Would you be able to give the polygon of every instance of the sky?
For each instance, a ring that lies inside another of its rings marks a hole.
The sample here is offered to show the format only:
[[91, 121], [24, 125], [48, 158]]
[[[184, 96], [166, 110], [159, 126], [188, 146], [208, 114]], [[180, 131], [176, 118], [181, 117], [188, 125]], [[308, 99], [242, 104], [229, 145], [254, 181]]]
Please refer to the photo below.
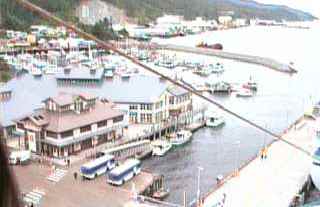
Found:
[[268, 4], [273, 4], [286, 5], [291, 7], [295, 9], [299, 9], [310, 13], [319, 18], [320, 18], [320, 0], [255, 0], [255, 1]]

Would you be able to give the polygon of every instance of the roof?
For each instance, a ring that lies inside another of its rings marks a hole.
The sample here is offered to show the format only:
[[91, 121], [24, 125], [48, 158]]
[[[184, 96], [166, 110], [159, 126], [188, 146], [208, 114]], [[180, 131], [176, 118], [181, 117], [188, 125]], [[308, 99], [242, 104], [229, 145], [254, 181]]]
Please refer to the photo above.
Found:
[[36, 78], [29, 74], [25, 74], [8, 82], [6, 86], [12, 88], [12, 95], [11, 99], [5, 102], [0, 102], [0, 122], [6, 127], [14, 124], [13, 120], [17, 119], [23, 116], [31, 113], [36, 109], [44, 107], [43, 100], [47, 99], [47, 98], [56, 96], [61, 92], [77, 94], [81, 94], [84, 93], [101, 98], [105, 98], [115, 103], [152, 103], [165, 92], [168, 86], [168, 83], [161, 81], [157, 77], [151, 76], [135, 75], [125, 80], [114, 78], [111, 80], [103, 81], [101, 84], [92, 86], [84, 85], [71, 85], [57, 84], [57, 82], [54, 75], [44, 75], [40, 78]]
[[[56, 74], [56, 79], [61, 80], [101, 80], [103, 76], [104, 72], [105, 71], [101, 68], [96, 69], [92, 70], [88, 68], [83, 66], [78, 66], [80, 67], [75, 69], [71, 69], [69, 70], [71, 71], [67, 73], [64, 71], [61, 72]], [[65, 69], [69, 69], [69, 68], [67, 68]], [[93, 71], [95, 72], [92, 72]]]
[[68, 105], [73, 103], [73, 95], [66, 93], [59, 93], [57, 96], [51, 97], [46, 100], [50, 99], [56, 103], [57, 104], [61, 106], [63, 106]]
[[50, 112], [43, 110], [39, 114], [44, 117], [48, 124], [46, 127], [47, 130], [59, 133], [85, 126], [90, 124], [95, 123], [102, 121], [107, 120], [123, 115], [122, 111], [111, 108], [110, 104], [105, 104], [99, 101], [95, 105], [91, 110], [87, 112], [83, 112], [79, 114], [72, 111], [64, 113]]
[[12, 91], [11, 87], [10, 87], [6, 85], [2, 85], [4, 86], [0, 85], [0, 93], [9, 92], [10, 92]]
[[174, 85], [173, 86], [168, 88], [168, 92], [173, 95], [176, 96], [180, 96], [188, 93], [188, 91], [178, 86]]

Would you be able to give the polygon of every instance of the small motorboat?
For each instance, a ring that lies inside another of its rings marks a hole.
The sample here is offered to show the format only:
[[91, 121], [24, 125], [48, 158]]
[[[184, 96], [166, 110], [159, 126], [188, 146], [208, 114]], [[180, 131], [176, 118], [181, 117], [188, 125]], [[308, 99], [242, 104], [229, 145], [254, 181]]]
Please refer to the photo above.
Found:
[[151, 144], [152, 146], [152, 155], [155, 156], [163, 156], [172, 148], [172, 144], [169, 142], [165, 140], [158, 140], [156, 141]]
[[212, 127], [214, 128], [219, 127], [225, 124], [225, 120], [224, 120], [223, 116], [213, 112], [209, 112], [211, 113], [208, 113], [206, 122], [206, 126], [208, 127]]
[[153, 193], [152, 197], [156, 199], [161, 200], [165, 199], [169, 194], [169, 190], [160, 189], [160, 190]]
[[181, 146], [189, 142], [190, 140], [191, 142], [192, 132], [188, 130], [181, 130], [177, 132], [174, 137], [170, 140], [172, 145], [175, 146]]

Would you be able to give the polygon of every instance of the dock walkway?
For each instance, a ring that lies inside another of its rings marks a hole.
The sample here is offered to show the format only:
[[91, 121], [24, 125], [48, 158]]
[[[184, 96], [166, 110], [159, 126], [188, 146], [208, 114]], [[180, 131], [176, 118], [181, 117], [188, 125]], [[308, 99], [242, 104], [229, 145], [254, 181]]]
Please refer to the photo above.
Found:
[[274, 70], [279, 72], [292, 74], [290, 73], [295, 73], [298, 71], [293, 68], [290, 65], [279, 62], [271, 58], [255, 56], [236, 53], [228, 52], [217, 50], [202, 48], [191, 47], [181, 46], [168, 44], [166, 45], [159, 45], [158, 48], [180, 52], [183, 52], [192, 53], [211, 56], [215, 56], [221, 58], [234, 60], [252, 64], [260, 65]]
[[[225, 196], [224, 207], [244, 206], [249, 207], [268, 207], [273, 206], [282, 207], [287, 207], [306, 181], [308, 177], [310, 170], [312, 158], [280, 141], [276, 141], [268, 148], [267, 159], [261, 160], [259, 156], [252, 161], [246, 166], [236, 175], [225, 181], [222, 185], [211, 192], [204, 198], [203, 207], [221, 206], [217, 204], [223, 202]], [[313, 126], [315, 121], [301, 119], [305, 124], [299, 129], [294, 127], [282, 136], [284, 138], [312, 152], [312, 140], [315, 134]]]

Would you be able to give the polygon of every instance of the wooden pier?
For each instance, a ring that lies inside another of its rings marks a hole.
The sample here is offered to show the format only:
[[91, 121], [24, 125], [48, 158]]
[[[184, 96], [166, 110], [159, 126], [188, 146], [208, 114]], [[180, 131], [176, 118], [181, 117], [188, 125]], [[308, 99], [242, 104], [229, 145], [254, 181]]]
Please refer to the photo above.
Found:
[[[304, 153], [296, 150], [280, 141], [275, 141], [269, 145], [267, 152], [267, 158], [262, 160], [259, 154], [244, 164], [229, 175], [218, 185], [202, 199], [202, 207], [215, 206], [223, 202], [225, 207], [230, 206], [262, 207], [279, 206], [289, 206], [292, 200], [299, 192], [308, 178], [312, 161], [311, 157]], [[303, 118], [297, 123], [284, 132], [282, 137], [306, 149], [311, 153], [312, 149], [311, 143], [315, 136], [313, 126], [316, 121]], [[297, 128], [298, 125], [302, 127]]]

